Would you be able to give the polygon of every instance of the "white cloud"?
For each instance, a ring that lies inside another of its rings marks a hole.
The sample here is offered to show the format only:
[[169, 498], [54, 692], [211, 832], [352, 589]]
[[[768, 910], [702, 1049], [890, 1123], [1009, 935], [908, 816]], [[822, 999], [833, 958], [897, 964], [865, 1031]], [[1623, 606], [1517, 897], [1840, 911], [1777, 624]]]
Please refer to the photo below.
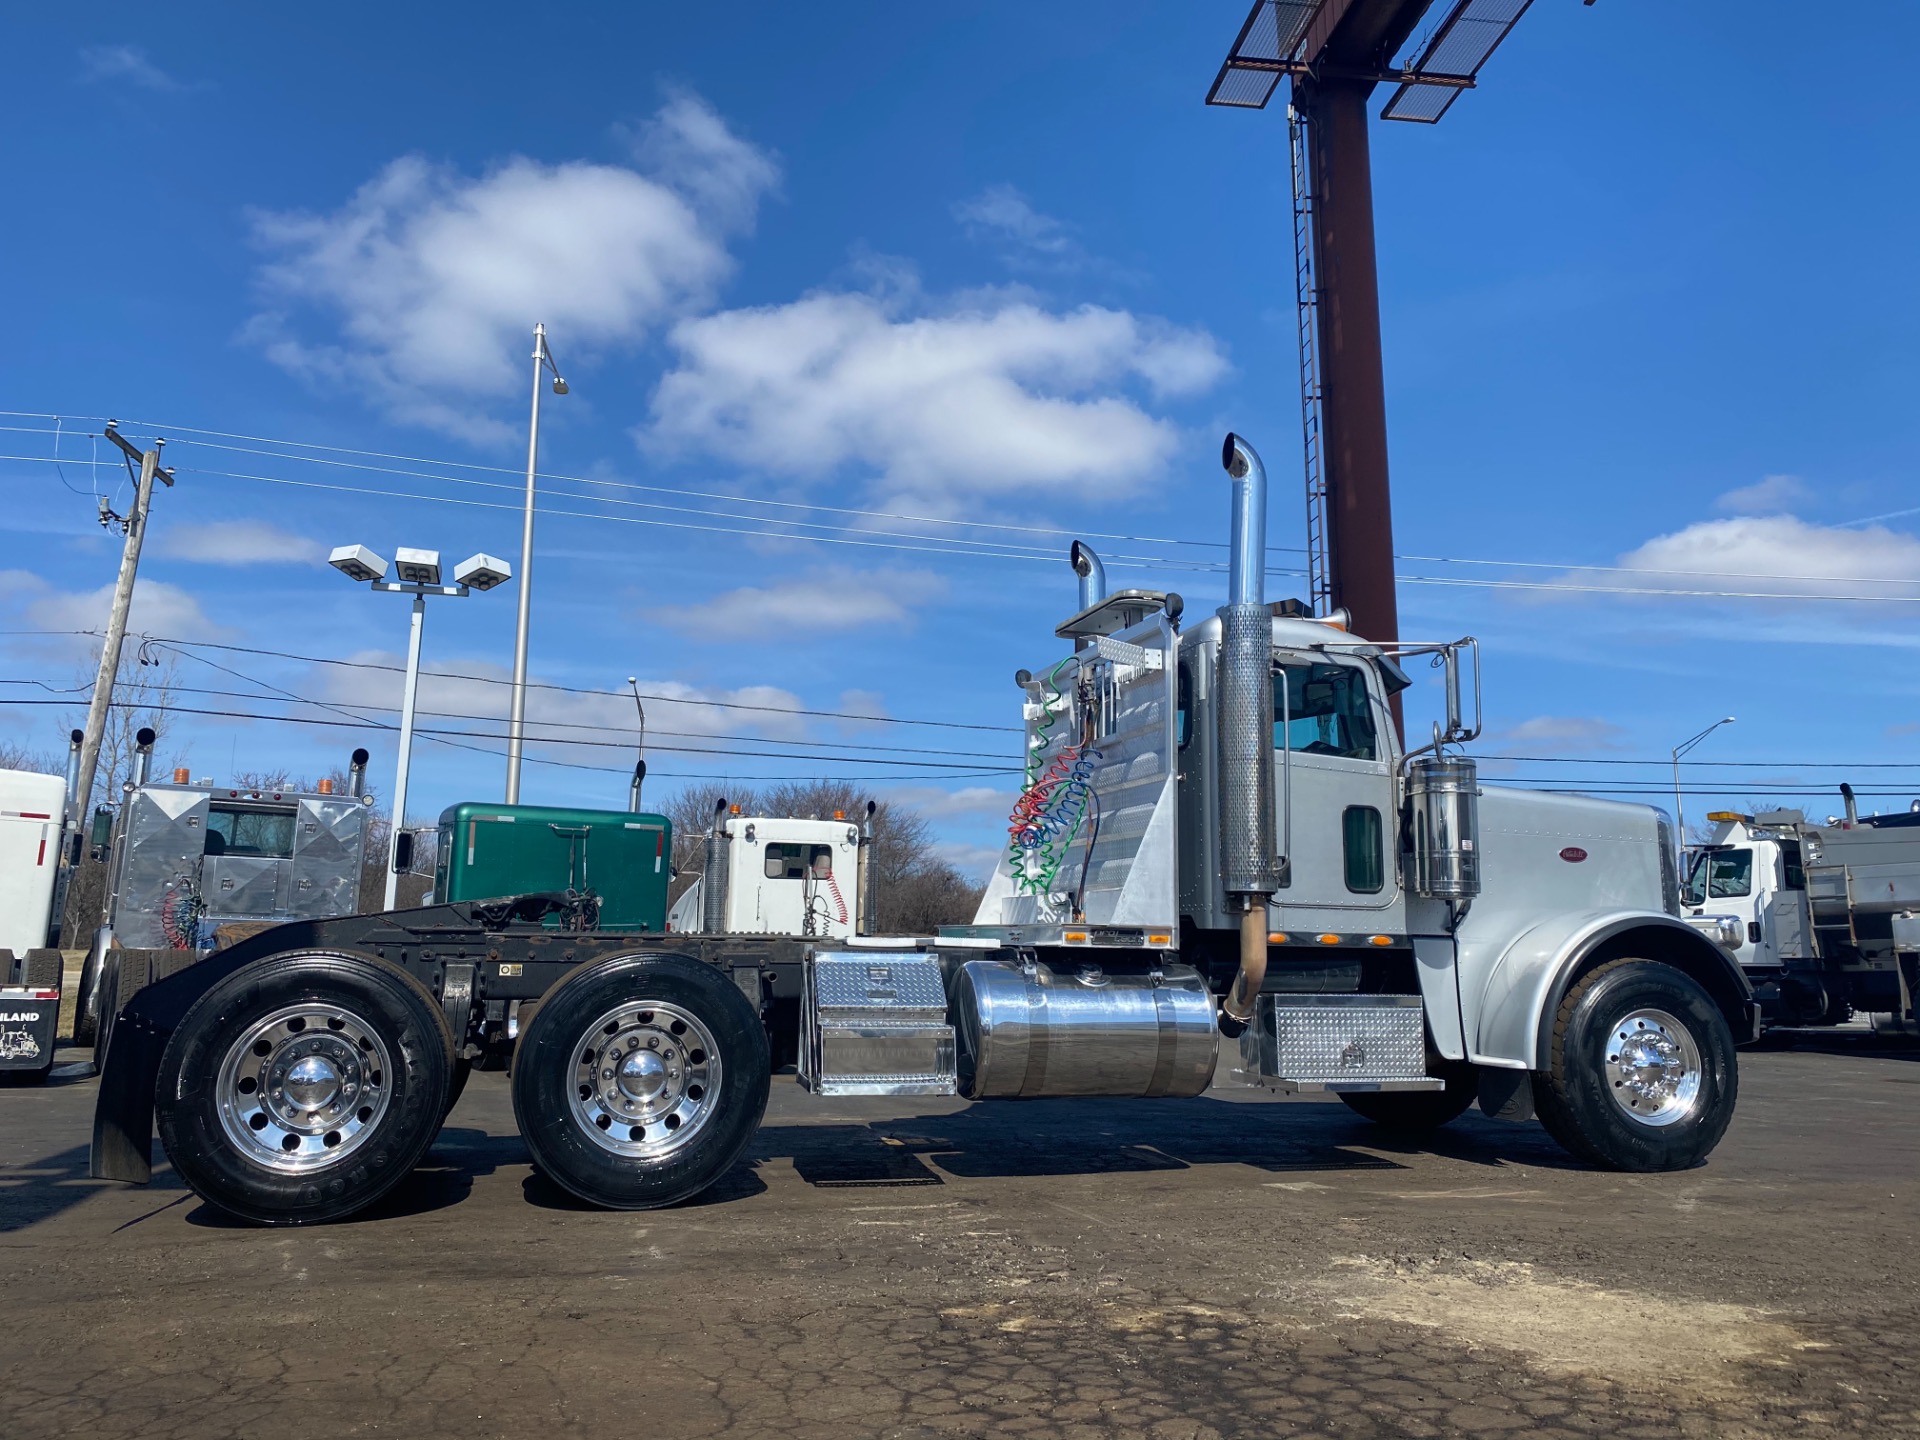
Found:
[[1621, 750], [1630, 733], [1622, 726], [1599, 717], [1577, 716], [1538, 716], [1496, 733], [1490, 738], [1505, 745], [1535, 745], [1551, 747], [1557, 753]]
[[828, 567], [765, 585], [736, 588], [697, 604], [650, 612], [659, 621], [705, 639], [771, 641], [784, 645], [803, 643], [809, 636], [879, 625], [911, 625], [916, 607], [945, 593], [945, 581], [929, 572], [910, 570], [858, 571], [843, 567]]
[[1814, 498], [1814, 491], [1799, 477], [1786, 474], [1768, 475], [1754, 484], [1726, 492], [1715, 501], [1716, 508], [1724, 512], [1740, 515], [1777, 515], [1788, 514]]
[[285, 562], [312, 563], [325, 559], [327, 548], [310, 538], [298, 536], [266, 521], [244, 519], [193, 525], [173, 524], [158, 536], [154, 551], [163, 557], [223, 566], [242, 566]]
[[[642, 676], [637, 683], [646, 709], [649, 764], [658, 769], [717, 769], [733, 757], [704, 751], [735, 748], [715, 737], [743, 735], [790, 742], [810, 738], [813, 728], [798, 695], [775, 686], [708, 688]], [[628, 693], [587, 693], [542, 687], [542, 677], [534, 675], [527, 694], [528, 753], [579, 764], [620, 768], [631, 764], [639, 731], [633, 699]], [[417, 702], [423, 728], [477, 731], [477, 745], [502, 751], [510, 701], [509, 668], [467, 658], [421, 669]], [[342, 657], [349, 664], [317, 666], [294, 688], [324, 704], [386, 708], [368, 711], [390, 721], [401, 702], [403, 656], [369, 649]], [[589, 745], [551, 743], [563, 740], [599, 742]]]
[[80, 52], [83, 79], [94, 82], [123, 81], [148, 90], [166, 93], [184, 90], [185, 86], [154, 64], [140, 47], [128, 45], [111, 45], [85, 48]]
[[[108, 623], [115, 587], [112, 583], [84, 592], [59, 591], [31, 571], [0, 571], [0, 610], [10, 610], [33, 629], [57, 632], [101, 632]], [[136, 581], [128, 622], [128, 637], [147, 635], [191, 640], [226, 640], [234, 633], [207, 616], [194, 596], [182, 588], [149, 578]], [[69, 648], [81, 654], [94, 642], [85, 634], [75, 634]]]
[[1063, 223], [1034, 209], [1025, 196], [1011, 184], [992, 185], [976, 196], [953, 207], [953, 213], [971, 238], [1000, 246], [1008, 260], [1039, 259], [1059, 264], [1073, 263], [1083, 258], [1081, 248]]
[[[723, 242], [752, 221], [755, 204], [776, 177], [771, 158], [733, 135], [719, 116], [693, 96], [675, 96], [633, 140], [652, 170], [577, 161], [552, 166], [515, 156], [476, 179], [416, 155], [395, 160], [332, 214], [262, 213], [254, 217], [255, 239], [271, 256], [258, 277], [269, 307], [249, 324], [248, 334], [274, 362], [307, 380], [358, 389], [390, 412], [418, 423], [459, 430], [480, 424], [463, 410], [478, 399], [515, 394], [524, 377], [534, 321], [545, 321], [561, 360], [600, 347], [634, 343], [662, 322], [708, 304], [733, 265]], [[307, 311], [338, 327], [334, 338], [308, 339], [298, 317]]]
[[1789, 599], [1810, 594], [1882, 599], [1914, 594], [1920, 583], [1920, 537], [1875, 526], [1836, 527], [1814, 524], [1784, 514], [1705, 521], [1654, 539], [1619, 558], [1620, 570], [1575, 571], [1563, 578], [1581, 586], [1635, 591], [1735, 593], [1744, 597]]
[[1228, 367], [1211, 335], [1095, 305], [1053, 313], [1020, 296], [988, 294], [938, 313], [903, 313], [906, 300], [853, 293], [817, 293], [785, 305], [729, 311], [679, 322], [670, 335], [681, 361], [656, 390], [647, 442], [658, 447], [696, 449], [786, 475], [818, 478], [850, 465], [876, 472], [889, 495], [951, 514], [977, 499], [1047, 492], [1112, 499], [1137, 488], [1169, 463], [1178, 442], [1174, 425], [1149, 414], [1128, 391], [1142, 384], [1157, 396], [1192, 394], [1212, 385]]

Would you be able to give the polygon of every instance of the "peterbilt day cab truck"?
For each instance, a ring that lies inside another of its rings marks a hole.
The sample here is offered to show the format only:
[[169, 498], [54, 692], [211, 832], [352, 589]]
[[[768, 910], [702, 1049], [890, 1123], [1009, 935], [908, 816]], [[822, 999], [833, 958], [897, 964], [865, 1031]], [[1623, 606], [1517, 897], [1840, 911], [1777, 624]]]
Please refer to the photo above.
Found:
[[1799, 1027], [1841, 1024], [1857, 1013], [1881, 1013], [1910, 1025], [1916, 1020], [1915, 995], [1920, 989], [1920, 812], [1860, 817], [1850, 787], [1841, 787], [1845, 816], [1818, 825], [1795, 808], [1756, 813], [1713, 812], [1714, 832], [1708, 843], [1694, 850], [1682, 898], [1690, 922], [1734, 954], [1753, 987], [1766, 1025]]
[[[115, 1025], [97, 1107], [91, 1170], [98, 1177], [145, 1180], [154, 1123], [177, 1172], [209, 1203], [260, 1223], [299, 1224], [347, 1216], [386, 1193], [428, 1150], [449, 1106], [456, 1059], [473, 1052], [480, 1006], [519, 1001], [512, 1102], [534, 1165], [573, 1194], [609, 1208], [654, 1208], [699, 1194], [738, 1161], [762, 1118], [772, 1068], [790, 1061], [814, 1094], [1191, 1097], [1219, 1080], [1335, 1095], [1370, 1120], [1411, 1129], [1445, 1124], [1473, 1103], [1510, 1119], [1536, 1114], [1560, 1143], [1594, 1164], [1642, 1172], [1696, 1165], [1720, 1140], [1736, 1105], [1736, 1042], [1754, 1033], [1752, 992], [1732, 957], [1679, 918], [1670, 827], [1653, 808], [1482, 787], [1460, 746], [1478, 732], [1462, 702], [1473, 644], [1377, 645], [1264, 597], [1265, 475], [1250, 445], [1229, 435], [1223, 456], [1234, 490], [1229, 604], [1185, 629], [1178, 595], [1094, 589], [1055, 633], [1075, 648], [1020, 674], [1027, 780], [1009, 823], [1007, 849], [973, 923], [929, 936], [826, 937], [616, 931], [543, 925], [543, 899], [476, 901], [278, 927], [141, 991]], [[1449, 717], [1429, 744], [1403, 752], [1391, 710], [1410, 655], [1444, 666]]]

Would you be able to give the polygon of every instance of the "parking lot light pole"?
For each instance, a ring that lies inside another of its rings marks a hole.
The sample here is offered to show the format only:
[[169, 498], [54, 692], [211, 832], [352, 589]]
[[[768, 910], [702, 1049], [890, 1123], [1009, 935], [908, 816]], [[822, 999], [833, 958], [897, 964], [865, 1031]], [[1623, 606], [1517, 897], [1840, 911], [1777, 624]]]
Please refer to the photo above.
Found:
[[1681, 871], [1680, 880], [1683, 888], [1686, 882], [1684, 871], [1686, 844], [1680, 765], [1681, 758], [1723, 725], [1735, 723], [1736, 717], [1729, 716], [1718, 720], [1672, 750], [1674, 793], [1676, 805], [1676, 867]]
[[521, 589], [519, 593], [512, 688], [505, 804], [518, 804], [524, 736], [530, 619], [530, 579], [535, 511], [537, 463], [541, 401], [545, 371], [551, 371], [553, 394], [568, 395], [568, 383], [560, 376], [547, 344], [543, 323], [536, 325], [534, 334], [532, 398], [521, 559]]
[[512, 578], [508, 562], [483, 554], [475, 554], [455, 568], [453, 584], [442, 584], [439, 552], [404, 548], [396, 550], [396, 581], [385, 581], [388, 562], [363, 545], [335, 547], [328, 562], [356, 582], [369, 582], [373, 590], [412, 596], [408, 651], [401, 712], [396, 776], [392, 806], [383, 908], [392, 911], [396, 906], [425, 611], [426, 596], [464, 597], [473, 590], [487, 590]]

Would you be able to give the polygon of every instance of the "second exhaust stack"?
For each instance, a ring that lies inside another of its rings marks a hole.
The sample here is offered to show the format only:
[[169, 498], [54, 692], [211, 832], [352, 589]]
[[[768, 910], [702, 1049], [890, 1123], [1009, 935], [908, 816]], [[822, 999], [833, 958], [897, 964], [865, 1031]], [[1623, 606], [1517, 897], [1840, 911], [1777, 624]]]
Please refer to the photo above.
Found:
[[1241, 911], [1239, 972], [1223, 1004], [1223, 1020], [1241, 1026], [1253, 1015], [1254, 1001], [1264, 981], [1267, 960], [1268, 900], [1280, 886], [1274, 827], [1272, 621], [1264, 599], [1266, 476], [1258, 454], [1241, 438], [1229, 432], [1223, 445], [1223, 465], [1233, 482], [1228, 604], [1218, 612], [1223, 626], [1218, 665], [1219, 812], [1222, 876], [1230, 905]]

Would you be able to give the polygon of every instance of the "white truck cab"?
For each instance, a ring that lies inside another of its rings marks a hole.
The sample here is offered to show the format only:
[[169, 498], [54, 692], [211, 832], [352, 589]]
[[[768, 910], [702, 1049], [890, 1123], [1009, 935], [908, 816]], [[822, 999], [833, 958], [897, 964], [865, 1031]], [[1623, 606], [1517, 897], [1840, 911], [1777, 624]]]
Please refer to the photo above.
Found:
[[674, 903], [668, 914], [668, 930], [678, 933], [770, 934], [845, 939], [861, 932], [864, 907], [861, 883], [864, 839], [860, 826], [843, 818], [825, 820], [741, 815], [718, 813], [708, 839], [706, 870]]

